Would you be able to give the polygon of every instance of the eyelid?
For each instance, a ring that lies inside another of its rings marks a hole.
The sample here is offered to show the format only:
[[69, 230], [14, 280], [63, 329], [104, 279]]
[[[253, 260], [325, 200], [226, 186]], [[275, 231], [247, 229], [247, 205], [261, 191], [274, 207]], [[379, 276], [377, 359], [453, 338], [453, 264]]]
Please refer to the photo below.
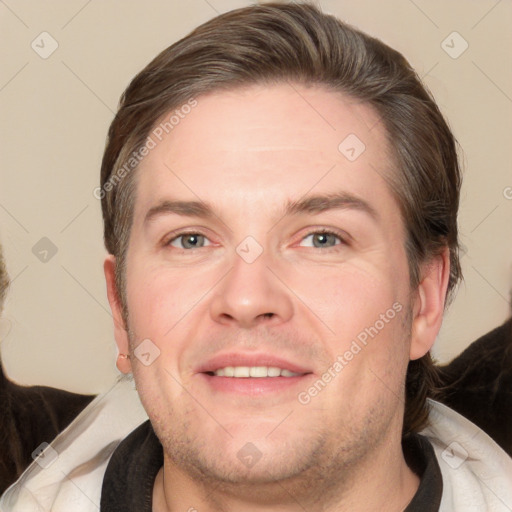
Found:
[[[188, 235], [199, 235], [205, 237], [210, 243], [212, 246], [214, 243], [206, 233], [203, 229], [199, 228], [193, 229], [195, 228], [185, 228], [181, 230], [177, 230], [167, 234], [162, 240], [162, 246], [166, 247], [171, 246], [171, 242], [172, 242], [181, 237]], [[181, 250], [185, 250], [188, 252], [189, 250], [177, 248], [175, 249]]]
[[[315, 234], [331, 234], [337, 237], [342, 242], [332, 247], [328, 247], [323, 249], [319, 248], [313, 248], [316, 249], [320, 249], [324, 251], [332, 249], [338, 245], [349, 245], [352, 237], [346, 232], [332, 227], [319, 226], [317, 227], [313, 227], [307, 228], [306, 234], [300, 236], [298, 243], [302, 242], [306, 238]], [[185, 228], [181, 230], [179, 229], [166, 235], [162, 240], [162, 245], [165, 247], [170, 246], [171, 242], [183, 236], [189, 235], [191, 234], [203, 236], [210, 242], [210, 246], [216, 243], [206, 234], [204, 229], [200, 228]]]
[[[335, 245], [349, 245], [351, 240], [351, 236], [347, 233], [338, 229], [330, 227], [320, 227], [314, 228], [316, 227], [309, 228], [306, 234], [300, 237], [299, 243], [308, 237], [315, 234], [331, 234], [335, 236], [339, 239], [341, 243]], [[321, 250], [333, 249], [335, 246]], [[318, 247], [314, 249], [319, 249]]]

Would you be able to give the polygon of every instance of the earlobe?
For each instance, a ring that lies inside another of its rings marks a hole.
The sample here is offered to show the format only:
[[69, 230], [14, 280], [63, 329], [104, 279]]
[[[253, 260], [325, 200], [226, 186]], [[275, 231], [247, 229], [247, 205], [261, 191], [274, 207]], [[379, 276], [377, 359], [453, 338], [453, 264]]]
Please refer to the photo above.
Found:
[[123, 310], [116, 284], [115, 273], [116, 260], [114, 256], [109, 254], [104, 261], [104, 271], [107, 289], [107, 295], [111, 310], [114, 323], [114, 330], [115, 338], [119, 353], [116, 363], [117, 368], [123, 373], [132, 373], [131, 364], [129, 354], [129, 339], [123, 316]]
[[412, 334], [410, 353], [410, 360], [419, 359], [429, 351], [433, 345], [441, 327], [450, 272], [450, 257], [449, 248], [445, 248], [443, 252], [431, 260], [422, 267], [421, 280], [416, 293], [416, 297], [413, 309]]

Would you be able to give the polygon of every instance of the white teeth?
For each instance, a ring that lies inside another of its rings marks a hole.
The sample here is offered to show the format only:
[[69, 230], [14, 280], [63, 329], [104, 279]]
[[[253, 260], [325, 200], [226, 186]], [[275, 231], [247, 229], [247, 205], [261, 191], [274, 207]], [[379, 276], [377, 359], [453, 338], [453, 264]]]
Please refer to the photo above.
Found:
[[248, 367], [235, 367], [234, 370], [234, 377], [249, 377], [250, 375], [250, 368]]
[[278, 377], [280, 376], [285, 377], [292, 377], [302, 375], [299, 373], [295, 373], [288, 370], [275, 367], [258, 366], [254, 367], [233, 367], [229, 366], [224, 368], [221, 368], [213, 372], [215, 376], [244, 378], [251, 377], [255, 378]]
[[267, 367], [251, 367], [249, 371], [251, 377], [267, 377]]
[[267, 376], [270, 377], [276, 377], [280, 376], [281, 372], [281, 369], [276, 367], [268, 367], [267, 370]]

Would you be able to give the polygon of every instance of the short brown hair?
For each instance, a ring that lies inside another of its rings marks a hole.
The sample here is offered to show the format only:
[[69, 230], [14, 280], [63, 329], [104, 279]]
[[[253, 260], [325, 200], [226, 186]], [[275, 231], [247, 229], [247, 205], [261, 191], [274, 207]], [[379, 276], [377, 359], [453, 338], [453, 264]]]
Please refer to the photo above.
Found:
[[[271, 2], [230, 11], [207, 22], [162, 52], [135, 77], [122, 95], [118, 111], [110, 127], [101, 170], [101, 193], [106, 249], [117, 258], [116, 279], [124, 313], [127, 320], [124, 279], [126, 255], [133, 214], [136, 166], [122, 179], [112, 182], [117, 172], [145, 143], [150, 132], [163, 115], [206, 93], [257, 84], [293, 83], [323, 86], [371, 105], [379, 115], [385, 128], [397, 167], [390, 177], [390, 188], [398, 202], [407, 232], [405, 245], [409, 261], [411, 285], [415, 289], [419, 283], [419, 265], [437, 255], [448, 246], [450, 253], [450, 274], [448, 294], [452, 292], [461, 275], [458, 253], [457, 215], [461, 180], [455, 139], [431, 95], [403, 56], [380, 41], [346, 24], [309, 3]], [[426, 397], [432, 394], [434, 373], [431, 357], [427, 355], [410, 363], [407, 376], [404, 433], [424, 427], [427, 416]]]

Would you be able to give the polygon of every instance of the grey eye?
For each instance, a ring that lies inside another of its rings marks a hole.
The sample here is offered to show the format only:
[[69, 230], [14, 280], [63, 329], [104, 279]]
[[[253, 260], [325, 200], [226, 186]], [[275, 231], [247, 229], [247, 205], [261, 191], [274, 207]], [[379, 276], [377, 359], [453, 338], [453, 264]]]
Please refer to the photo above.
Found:
[[309, 239], [310, 243], [305, 246], [312, 246], [317, 248], [328, 247], [332, 247], [336, 245], [338, 240], [341, 241], [340, 237], [332, 233], [317, 232], [319, 233], [313, 233], [305, 237], [302, 242], [304, 242]]
[[183, 249], [190, 249], [202, 247], [208, 245], [206, 236], [196, 233], [187, 233], [178, 236], [171, 241], [169, 245]]

